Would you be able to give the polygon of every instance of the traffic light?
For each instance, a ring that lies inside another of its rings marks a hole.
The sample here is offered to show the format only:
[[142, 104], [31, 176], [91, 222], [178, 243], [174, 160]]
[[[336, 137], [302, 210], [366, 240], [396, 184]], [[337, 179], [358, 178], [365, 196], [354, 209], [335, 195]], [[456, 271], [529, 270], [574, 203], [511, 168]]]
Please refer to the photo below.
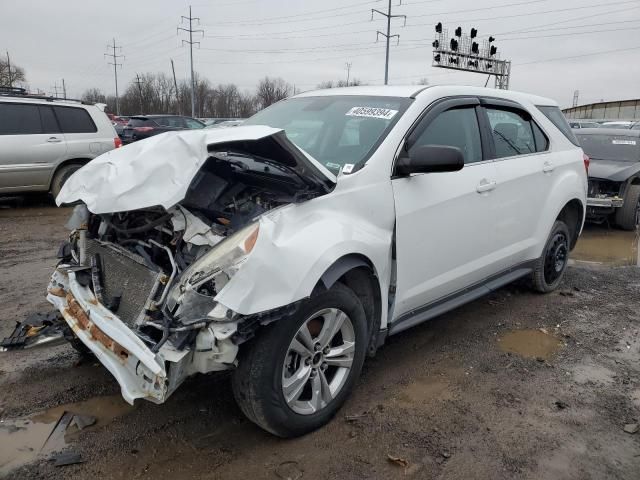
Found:
[[441, 55], [439, 54], [436, 54], [434, 57], [434, 59], [438, 64], [441, 60]]
[[457, 65], [458, 63], [458, 58], [454, 57], [450, 57], [449, 60], [450, 63], [455, 64]]
[[440, 41], [436, 40], [432, 43], [432, 45], [434, 49], [438, 49], [439, 47], [439, 42]]
[[479, 54], [479, 45], [476, 41], [472, 42], [471, 50], [473, 54]]
[[436, 34], [437, 33], [442, 33], [442, 23], [440, 22], [438, 22], [435, 27]]
[[458, 42], [457, 40], [452, 38], [450, 41], [450, 47], [452, 51], [457, 51], [458, 47]]
[[470, 36], [472, 39], [477, 37], [477, 33], [478, 33], [477, 29], [473, 28], [472, 27], [470, 34]]
[[456, 28], [455, 32], [455, 36], [460, 37], [462, 36], [462, 29], [460, 26]]
[[492, 63], [486, 63], [486, 69], [489, 70], [493, 68], [493, 67]]
[[491, 43], [495, 41], [495, 38], [492, 36], [490, 36], [488, 40], [490, 44]]
[[490, 54], [490, 56], [494, 56], [497, 52], [497, 47], [492, 45], [489, 52]]

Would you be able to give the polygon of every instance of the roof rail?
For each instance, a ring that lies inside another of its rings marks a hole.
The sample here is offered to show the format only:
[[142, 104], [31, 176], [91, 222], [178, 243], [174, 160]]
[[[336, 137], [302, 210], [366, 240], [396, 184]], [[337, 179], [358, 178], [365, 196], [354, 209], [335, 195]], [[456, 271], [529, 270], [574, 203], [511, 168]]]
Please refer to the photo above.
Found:
[[36, 99], [50, 101], [74, 102], [86, 105], [94, 105], [94, 102], [87, 102], [79, 99], [63, 98], [56, 97], [50, 96], [29, 94], [25, 88], [19, 87], [12, 87], [0, 86], [0, 97], [22, 97], [32, 99]]

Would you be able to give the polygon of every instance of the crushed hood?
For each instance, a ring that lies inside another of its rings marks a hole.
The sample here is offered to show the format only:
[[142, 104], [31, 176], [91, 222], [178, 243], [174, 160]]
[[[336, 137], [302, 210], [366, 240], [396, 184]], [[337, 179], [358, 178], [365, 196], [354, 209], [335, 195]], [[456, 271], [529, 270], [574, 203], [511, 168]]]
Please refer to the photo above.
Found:
[[329, 191], [336, 182], [336, 177], [308, 154], [294, 145], [286, 136], [283, 130], [259, 125], [248, 125], [222, 129], [207, 129], [164, 133], [108, 152], [93, 160], [72, 175], [64, 185], [56, 199], [58, 205], [79, 201], [83, 201], [91, 212], [98, 214], [133, 210], [159, 205], [167, 209], [175, 205], [184, 199], [191, 182], [212, 152], [229, 150], [240, 151], [250, 154], [256, 154], [290, 168], [299, 176], [323, 191]]

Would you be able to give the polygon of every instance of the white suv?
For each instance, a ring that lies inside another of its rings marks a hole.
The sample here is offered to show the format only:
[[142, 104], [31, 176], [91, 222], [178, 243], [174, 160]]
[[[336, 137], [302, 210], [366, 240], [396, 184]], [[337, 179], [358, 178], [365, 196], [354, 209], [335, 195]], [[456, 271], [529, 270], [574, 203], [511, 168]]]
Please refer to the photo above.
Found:
[[121, 145], [120, 140], [102, 107], [77, 101], [67, 101], [44, 97], [21, 95], [3, 89], [0, 93], [0, 194], [8, 194], [39, 191], [49, 191], [56, 197], [64, 182], [79, 168], [94, 158]]
[[387, 87], [335, 89], [304, 93], [271, 106], [235, 128], [168, 133], [105, 154], [75, 174], [62, 189], [57, 203], [80, 201], [69, 224], [76, 228], [61, 252], [61, 262], [52, 276], [47, 298], [57, 308], [80, 341], [114, 374], [127, 401], [143, 398], [161, 404], [190, 374], [234, 369], [233, 391], [245, 415], [265, 429], [279, 436], [298, 436], [327, 422], [344, 401], [357, 380], [367, 353], [373, 355], [386, 338], [527, 275], [538, 292], [557, 289], [584, 223], [588, 165], [555, 101], [514, 92], [461, 86]]

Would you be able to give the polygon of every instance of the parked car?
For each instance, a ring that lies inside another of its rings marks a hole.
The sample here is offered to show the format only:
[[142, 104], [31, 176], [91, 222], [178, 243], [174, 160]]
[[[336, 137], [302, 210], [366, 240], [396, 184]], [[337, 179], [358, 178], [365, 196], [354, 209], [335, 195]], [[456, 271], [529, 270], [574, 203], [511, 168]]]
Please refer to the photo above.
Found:
[[76, 171], [96, 157], [121, 145], [121, 141], [104, 111], [96, 105], [76, 101], [55, 99], [51, 97], [33, 96], [3, 88], [0, 92], [0, 194], [48, 191], [55, 197], [69, 177]]
[[224, 122], [231, 121], [239, 120], [243, 120], [245, 119], [229, 118], [224, 118], [221, 117], [217, 118], [212, 118], [198, 119], [201, 121], [208, 127]]
[[[56, 199], [59, 204], [81, 201], [68, 225], [75, 229], [53, 274], [47, 296], [81, 343], [116, 377], [126, 402], [141, 398], [162, 404], [190, 374], [232, 369], [234, 396], [249, 419], [268, 431], [283, 437], [300, 435], [323, 425], [336, 413], [354, 386], [367, 354], [373, 355], [388, 337], [488, 293], [516, 279], [528, 276], [537, 292], [550, 292], [559, 286], [584, 222], [587, 178], [584, 155], [555, 101], [511, 91], [456, 86], [396, 87], [355, 87], [309, 92], [276, 103], [235, 128], [199, 130], [161, 136], [106, 154], [73, 176]], [[304, 122], [304, 135], [288, 136]]]
[[635, 124], [637, 122], [629, 121], [607, 121], [609, 122], [604, 122], [600, 125], [599, 126], [600, 128], [613, 129], [628, 129], [632, 128]]
[[200, 129], [206, 127], [203, 123], [190, 117], [174, 115], [146, 115], [142, 116], [131, 116], [127, 124], [124, 128], [122, 137], [125, 144], [151, 137], [164, 132], [194, 129]]
[[640, 130], [598, 128], [600, 129], [584, 129], [576, 133], [582, 147], [591, 160], [589, 171], [589, 185], [587, 205], [587, 216], [590, 221], [601, 223], [608, 220], [624, 230], [634, 230], [640, 222]]
[[233, 127], [244, 124], [245, 119], [235, 119], [233, 120], [228, 120], [216, 123], [213, 124], [206, 127], [207, 128], [226, 128]]
[[572, 129], [591, 128], [598, 128], [602, 125], [594, 121], [577, 120], [570, 120], [569, 123]]

